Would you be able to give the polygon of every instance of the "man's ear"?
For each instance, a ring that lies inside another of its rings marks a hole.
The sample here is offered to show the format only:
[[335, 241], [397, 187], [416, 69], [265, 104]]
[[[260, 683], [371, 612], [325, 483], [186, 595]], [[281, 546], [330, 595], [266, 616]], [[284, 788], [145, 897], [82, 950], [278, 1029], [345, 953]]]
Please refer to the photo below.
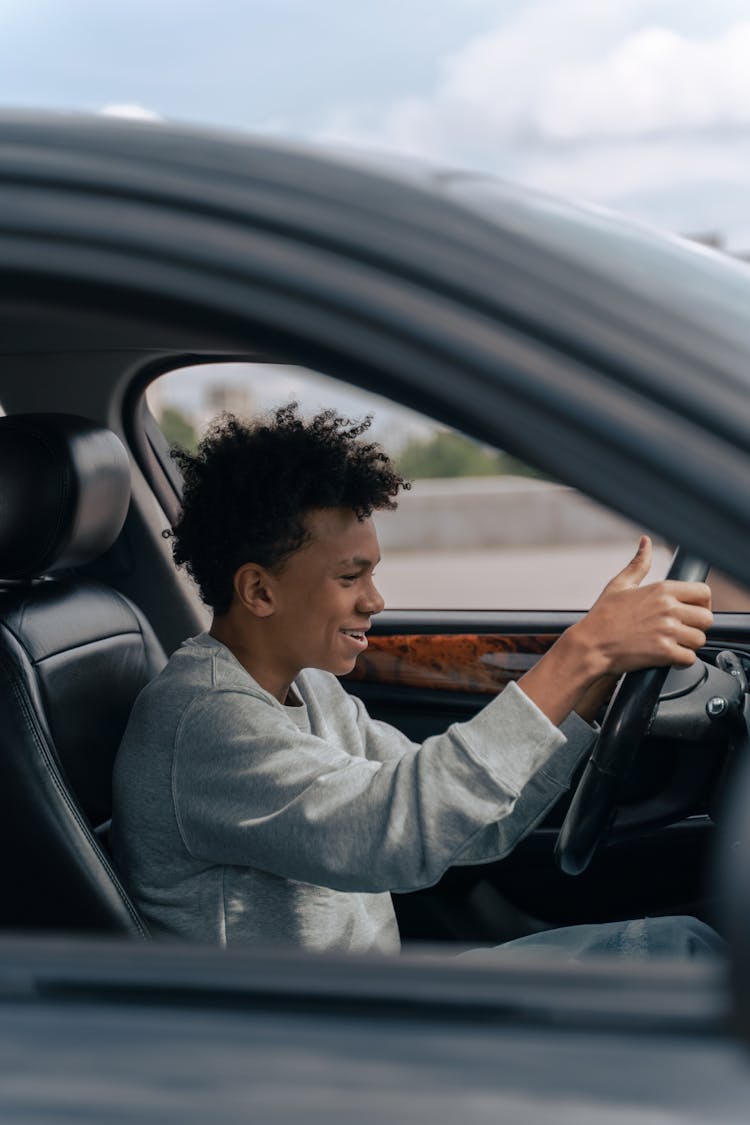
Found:
[[250, 612], [258, 617], [267, 617], [273, 614], [275, 607], [273, 584], [271, 577], [265, 569], [257, 564], [247, 562], [236, 571], [233, 582], [236, 596], [242, 605]]

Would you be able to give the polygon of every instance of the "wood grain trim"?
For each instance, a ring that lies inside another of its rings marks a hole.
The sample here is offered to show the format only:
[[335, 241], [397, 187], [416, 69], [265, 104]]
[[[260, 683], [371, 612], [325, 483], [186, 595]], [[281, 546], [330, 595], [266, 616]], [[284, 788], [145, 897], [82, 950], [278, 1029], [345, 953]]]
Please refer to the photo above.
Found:
[[557, 639], [556, 635], [500, 634], [403, 634], [370, 637], [368, 648], [358, 659], [355, 669], [346, 679], [383, 685], [411, 687], [442, 691], [498, 694], [510, 681], [519, 679]]

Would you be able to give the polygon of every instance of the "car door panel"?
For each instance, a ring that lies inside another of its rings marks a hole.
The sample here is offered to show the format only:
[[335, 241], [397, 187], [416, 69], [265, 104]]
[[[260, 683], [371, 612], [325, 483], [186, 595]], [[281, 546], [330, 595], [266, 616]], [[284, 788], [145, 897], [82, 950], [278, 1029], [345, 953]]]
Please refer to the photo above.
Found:
[[367, 651], [359, 658], [355, 671], [344, 679], [348, 690], [363, 699], [372, 716], [394, 724], [416, 742], [445, 729], [450, 722], [466, 721], [512, 680], [518, 680], [551, 645], [562, 630], [574, 621], [574, 614], [519, 614], [388, 611], [374, 623]]

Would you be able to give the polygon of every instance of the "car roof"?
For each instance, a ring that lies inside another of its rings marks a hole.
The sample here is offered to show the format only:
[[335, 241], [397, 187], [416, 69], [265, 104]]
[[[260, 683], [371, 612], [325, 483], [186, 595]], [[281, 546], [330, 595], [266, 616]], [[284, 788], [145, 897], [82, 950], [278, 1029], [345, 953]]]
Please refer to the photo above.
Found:
[[708, 540], [719, 564], [741, 578], [750, 563], [745, 481], [750, 473], [750, 405], [743, 303], [750, 288], [745, 266], [602, 214], [480, 178], [414, 166], [398, 174], [326, 152], [218, 132], [92, 117], [14, 115], [0, 118], [0, 333], [5, 341], [1, 396], [7, 410], [33, 409], [34, 386], [45, 385], [45, 403], [94, 415], [118, 428], [118, 412], [133, 383], [177, 366], [219, 358], [273, 358], [315, 366], [396, 399], [512, 452], [696, 550]]

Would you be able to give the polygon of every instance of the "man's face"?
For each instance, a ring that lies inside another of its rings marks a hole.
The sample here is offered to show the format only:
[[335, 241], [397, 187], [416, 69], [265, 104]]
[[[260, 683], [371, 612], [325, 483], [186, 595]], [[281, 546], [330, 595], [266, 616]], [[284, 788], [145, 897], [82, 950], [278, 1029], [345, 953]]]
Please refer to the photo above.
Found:
[[366, 634], [372, 616], [383, 609], [384, 601], [374, 585], [373, 571], [380, 559], [379, 545], [373, 521], [368, 518], [360, 521], [350, 509], [314, 509], [305, 520], [312, 540], [288, 559], [280, 573], [273, 578], [275, 608], [272, 627], [275, 650], [293, 678], [301, 668], [310, 667], [341, 675], [352, 670], [358, 656], [367, 646]]

